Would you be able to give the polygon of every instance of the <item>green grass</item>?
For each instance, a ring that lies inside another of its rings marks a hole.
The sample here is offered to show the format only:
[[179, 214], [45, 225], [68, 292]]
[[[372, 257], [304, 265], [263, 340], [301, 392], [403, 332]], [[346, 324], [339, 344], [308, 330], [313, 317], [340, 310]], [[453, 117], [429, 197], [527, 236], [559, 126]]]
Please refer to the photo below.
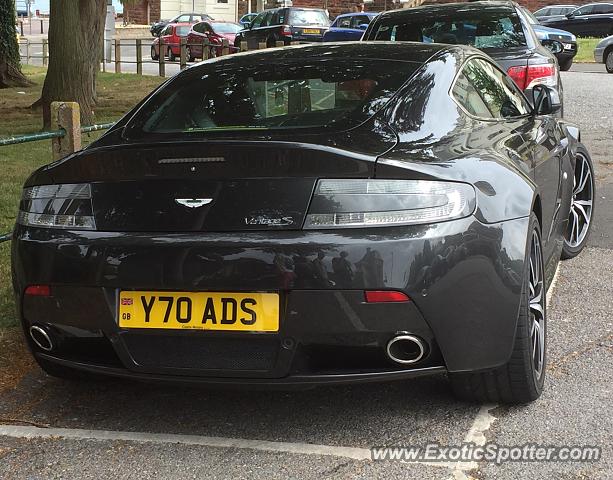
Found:
[[577, 54], [574, 58], [574, 62], [581, 62], [594, 63], [594, 57], [593, 53], [596, 46], [602, 39], [600, 38], [587, 37], [583, 38], [577, 38], [578, 50]]
[[[8, 232], [13, 228], [23, 183], [33, 170], [51, 161], [51, 140], [43, 140], [23, 144], [0, 147], [0, 235]], [[40, 131], [42, 126], [42, 115], [40, 111], [33, 111], [30, 107], [40, 96], [46, 70], [40, 67], [24, 66], [23, 71], [34, 84], [27, 88], [14, 88], [0, 90], [0, 138], [15, 135]], [[99, 73], [97, 87], [98, 102], [95, 113], [97, 123], [108, 122], [117, 119], [149, 92], [164, 80], [159, 77], [106, 73]], [[0, 328], [16, 324], [11, 282], [10, 267], [10, 242], [2, 242], [0, 246]], [[96, 132], [83, 137], [84, 146], [99, 136], [102, 132]]]

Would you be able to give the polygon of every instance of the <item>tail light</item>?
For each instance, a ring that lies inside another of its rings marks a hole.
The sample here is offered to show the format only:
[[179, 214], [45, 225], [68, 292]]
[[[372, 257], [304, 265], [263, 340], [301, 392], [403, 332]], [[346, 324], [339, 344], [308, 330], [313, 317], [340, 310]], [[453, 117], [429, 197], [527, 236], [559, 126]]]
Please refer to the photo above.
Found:
[[524, 90], [532, 88], [538, 84], [549, 86], [555, 86], [557, 83], [557, 67], [552, 64], [542, 64], [540, 65], [514, 66], [509, 68], [507, 72], [509, 76], [513, 79], [520, 89]]
[[365, 291], [365, 299], [367, 303], [388, 303], [407, 302], [411, 300], [405, 293], [397, 291]]
[[95, 230], [95, 225], [91, 195], [91, 188], [89, 184], [63, 184], [59, 185], [47, 185], [24, 188], [17, 220], [20, 225], [48, 228], [58, 228], [80, 230]]
[[32, 296], [43, 296], [47, 297], [51, 295], [50, 285], [29, 285], [25, 290], [25, 295]]
[[316, 229], [374, 227], [432, 223], [465, 217], [471, 215], [475, 208], [476, 202], [474, 187], [466, 183], [419, 180], [399, 180], [345, 179], [339, 180], [325, 179], [318, 182], [304, 226], [305, 229]]
[[281, 35], [286, 36], [290, 36], [292, 35], [292, 31], [290, 27], [291, 26], [283, 25], [281, 31]]

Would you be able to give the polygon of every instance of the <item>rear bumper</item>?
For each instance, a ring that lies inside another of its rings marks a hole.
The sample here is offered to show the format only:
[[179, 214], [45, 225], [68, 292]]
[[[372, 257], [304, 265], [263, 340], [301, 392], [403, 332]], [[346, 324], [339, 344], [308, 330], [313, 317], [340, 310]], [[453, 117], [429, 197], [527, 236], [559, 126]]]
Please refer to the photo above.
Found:
[[[469, 218], [435, 225], [361, 231], [307, 232], [251, 232], [239, 234], [131, 234], [48, 230], [16, 227], [13, 242], [13, 281], [19, 310], [25, 330], [33, 323], [46, 325], [57, 339], [58, 349], [45, 354], [32, 344], [35, 355], [78, 368], [119, 376], [215, 383], [339, 383], [400, 378], [444, 371], [474, 371], [505, 364], [512, 349], [521, 290], [528, 221], [527, 217], [491, 225]], [[180, 331], [150, 332], [120, 329], [117, 324], [117, 299], [120, 289], [191, 291], [278, 291], [281, 297], [280, 330], [273, 334]], [[391, 363], [385, 356], [385, 344], [398, 332], [411, 332], [429, 344], [427, 358], [411, 367]], [[370, 304], [364, 302], [364, 289], [390, 289], [404, 291], [413, 301], [404, 303]], [[27, 284], [49, 284], [52, 288], [51, 297], [23, 296]], [[346, 258], [346, 265], [335, 259]]]
[[604, 63], [604, 52], [605, 48], [604, 47], [598, 48], [597, 46], [594, 51], [594, 58], [596, 63]]

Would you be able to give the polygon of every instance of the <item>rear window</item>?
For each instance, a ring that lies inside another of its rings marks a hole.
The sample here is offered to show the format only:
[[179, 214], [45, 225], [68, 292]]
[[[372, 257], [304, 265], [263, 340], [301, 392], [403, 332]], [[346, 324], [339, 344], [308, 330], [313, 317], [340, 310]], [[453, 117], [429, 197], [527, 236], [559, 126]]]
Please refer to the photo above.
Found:
[[243, 28], [240, 25], [231, 23], [216, 23], [212, 25], [215, 32], [222, 33], [236, 33]]
[[503, 10], [494, 10], [489, 8], [480, 11], [468, 10], [457, 10], [447, 16], [430, 12], [426, 15], [419, 14], [409, 15], [399, 15], [400, 18], [389, 17], [381, 19], [369, 35], [369, 40], [406, 41], [414, 41], [428, 43], [438, 43], [470, 45], [483, 50], [525, 46], [526, 41], [519, 17], [515, 12], [507, 9]]
[[289, 24], [293, 26], [312, 25], [329, 26], [330, 21], [328, 17], [324, 11], [318, 10], [307, 10], [291, 9], [289, 16]]
[[286, 130], [328, 127], [349, 128], [360, 123], [376, 113], [413, 74], [420, 64], [416, 63], [369, 60], [318, 61], [308, 60], [288, 62], [270, 62], [266, 65], [234, 66], [205, 65], [185, 71], [148, 100], [127, 126], [126, 133], [130, 138], [160, 134], [180, 134], [193, 135], [227, 131]]
[[191, 28], [190, 26], [178, 26], [175, 31], [177, 36], [187, 36]]

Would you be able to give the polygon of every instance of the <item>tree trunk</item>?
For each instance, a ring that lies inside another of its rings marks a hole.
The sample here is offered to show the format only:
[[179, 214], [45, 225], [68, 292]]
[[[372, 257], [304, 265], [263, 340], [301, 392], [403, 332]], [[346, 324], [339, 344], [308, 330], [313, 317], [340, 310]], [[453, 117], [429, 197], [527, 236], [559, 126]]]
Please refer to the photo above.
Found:
[[50, 0], [50, 21], [48, 37], [49, 43], [49, 65], [42, 92], [41, 98], [37, 103], [43, 107], [43, 121], [45, 129], [50, 126], [50, 104], [54, 101], [74, 101], [80, 104], [82, 125], [93, 124], [94, 114], [93, 110], [96, 98], [96, 79], [101, 55], [106, 7], [106, 0]]
[[15, 26], [15, 20], [16, 16], [14, 0], [0, 0], [0, 88], [5, 88], [17, 86], [27, 86], [31, 84], [21, 72], [20, 67], [19, 47], [17, 42]]

